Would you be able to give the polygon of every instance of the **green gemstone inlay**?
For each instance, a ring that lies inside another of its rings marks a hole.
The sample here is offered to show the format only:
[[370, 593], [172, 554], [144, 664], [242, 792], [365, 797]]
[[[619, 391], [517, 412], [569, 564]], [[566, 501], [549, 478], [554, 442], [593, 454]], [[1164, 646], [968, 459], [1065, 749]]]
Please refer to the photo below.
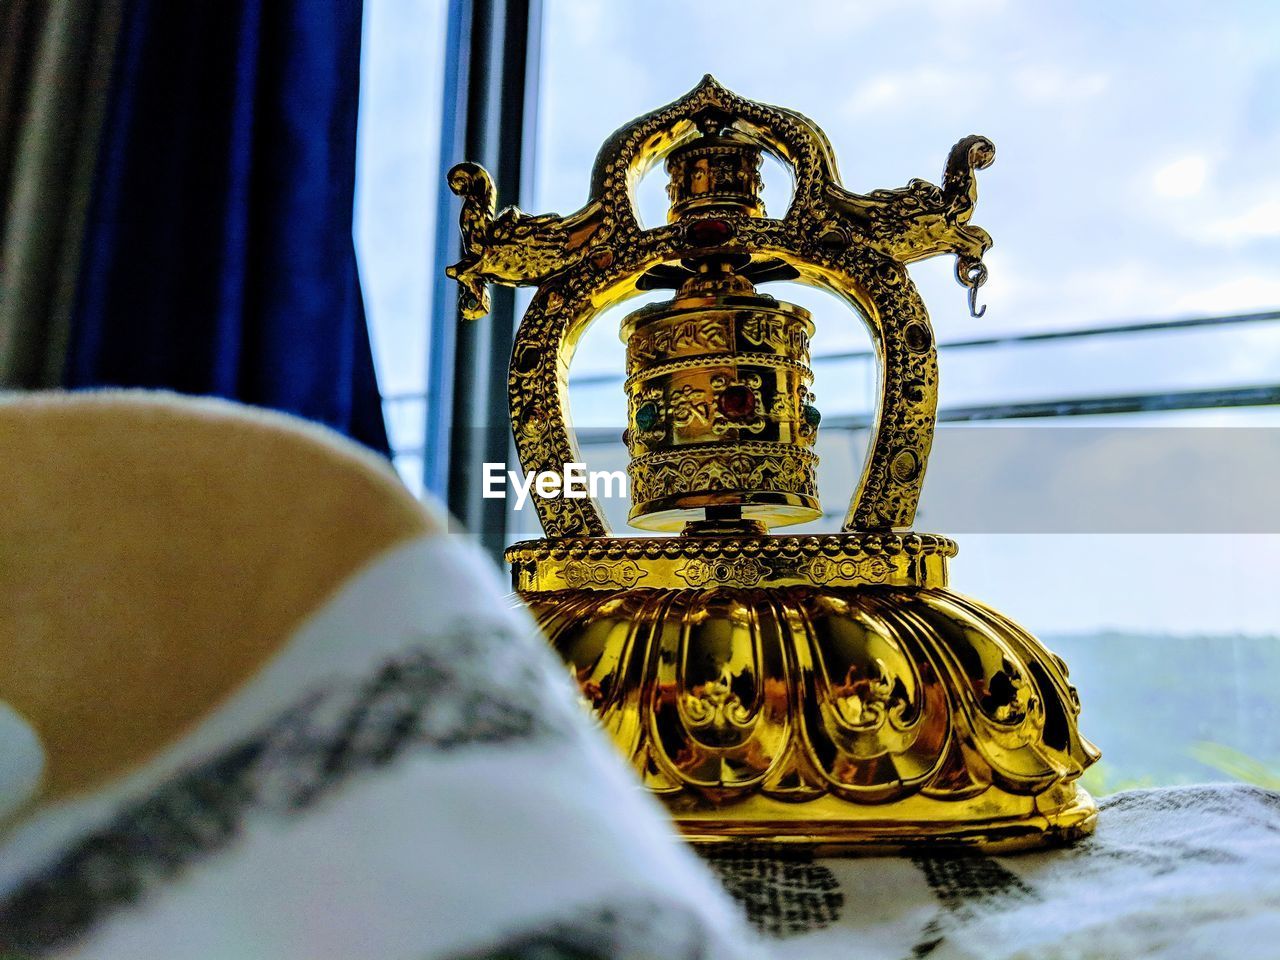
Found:
[[636, 426], [642, 431], [648, 431], [654, 428], [658, 424], [660, 415], [657, 405], [652, 402], [644, 402], [636, 409], [635, 418]]
[[803, 409], [803, 414], [805, 422], [810, 426], [816, 428], [819, 424], [821, 420], [821, 413], [814, 405], [806, 404]]

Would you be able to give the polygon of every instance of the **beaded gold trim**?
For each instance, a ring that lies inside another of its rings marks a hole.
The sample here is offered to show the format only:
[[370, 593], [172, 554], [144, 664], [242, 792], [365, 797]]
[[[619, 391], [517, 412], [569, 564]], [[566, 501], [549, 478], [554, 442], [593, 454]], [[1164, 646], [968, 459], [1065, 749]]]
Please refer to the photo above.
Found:
[[957, 554], [956, 542], [935, 534], [868, 534], [798, 536], [582, 538], [542, 539], [517, 543], [506, 551], [515, 589], [523, 594], [567, 589], [668, 588], [720, 586], [749, 587], [793, 586], [800, 584], [847, 586], [941, 587], [947, 584], [947, 560]]

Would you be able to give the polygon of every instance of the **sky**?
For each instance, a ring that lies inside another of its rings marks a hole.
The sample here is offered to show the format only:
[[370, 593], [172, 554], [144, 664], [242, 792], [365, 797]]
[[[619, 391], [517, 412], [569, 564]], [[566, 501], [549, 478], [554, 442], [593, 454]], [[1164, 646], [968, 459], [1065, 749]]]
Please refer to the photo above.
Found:
[[[970, 319], [946, 257], [911, 268], [943, 342], [970, 336], [1280, 307], [1280, 3], [1051, 3], [1022, 0], [827, 2], [545, 0], [535, 160], [537, 190], [525, 208], [569, 212], [583, 204], [591, 161], [604, 138], [621, 123], [681, 95], [707, 71], [743, 95], [796, 108], [822, 125], [835, 145], [846, 187], [860, 191], [901, 185], [916, 175], [937, 181], [950, 144], [973, 131], [997, 142], [997, 163], [982, 173], [976, 221], [994, 235], [984, 319]], [[438, 160], [436, 153], [445, 8], [444, 0], [368, 0], [356, 239], [384, 393], [419, 392], [425, 373], [425, 325]], [[1214, 377], [1243, 382], [1280, 364], [1280, 339], [1273, 330], [1251, 335], [1237, 329], [1193, 342], [1110, 344], [1143, 389]], [[822, 294], [790, 290], [785, 294], [819, 311], [818, 354], [865, 345], [861, 328]], [[617, 338], [600, 322], [578, 357], [579, 372], [616, 370]], [[1039, 382], [1072, 361], [1055, 348], [1052, 364], [1019, 354], [1028, 381]], [[661, 217], [661, 172], [642, 185], [642, 216]], [[775, 165], [766, 190], [776, 209], [785, 203], [787, 184]], [[1114, 371], [1099, 362], [1096, 379], [1102, 392], [1113, 391]], [[1136, 372], [1131, 358], [1150, 349], [1165, 351]], [[1071, 369], [1071, 383], [1087, 378], [1085, 371]]]
[[[532, 212], [573, 212], [584, 202], [591, 163], [603, 139], [622, 123], [680, 96], [708, 72], [741, 95], [794, 108], [814, 119], [833, 141], [845, 186], [861, 193], [920, 177], [938, 182], [949, 146], [968, 133], [984, 133], [997, 144], [996, 164], [981, 173], [976, 222], [994, 236], [984, 318], [970, 318], [946, 257], [911, 267], [942, 342], [974, 336], [1280, 308], [1280, 2], [1029, 2], [1025, 0], [830, 2], [545, 0], [535, 159], [536, 194], [521, 205]], [[423, 389], [438, 125], [444, 0], [367, 0], [357, 245], [383, 392], [414, 393]], [[1111, 545], [1062, 540], [1055, 549], [1068, 559], [1067, 590], [1032, 601], [1034, 544], [991, 536], [977, 544], [968, 588], [985, 599], [1023, 604], [1050, 629], [1151, 626], [1157, 609], [1160, 628], [1266, 630], [1280, 609], [1239, 604], [1240, 597], [1267, 590], [1280, 561], [1276, 537], [1179, 541], [1176, 552], [1217, 557], [1206, 573], [1189, 563], [1156, 572], [1173, 547], [1159, 538], [1127, 538], [1128, 564]], [[1153, 336], [1120, 336], [991, 351], [942, 352], [943, 405], [1274, 383], [1280, 370], [1280, 323]], [[867, 346], [859, 322], [823, 293], [791, 288], [771, 291], [815, 311], [817, 355]], [[866, 410], [875, 376], [863, 363], [816, 364], [819, 405], [827, 414]], [[621, 371], [617, 324], [625, 308], [599, 319], [580, 346], [575, 373]], [[605, 386], [574, 391], [575, 418], [582, 424], [621, 427], [621, 389]], [[387, 408], [400, 446], [421, 442], [421, 402], [410, 400]], [[660, 170], [639, 191], [642, 221], [662, 217]], [[766, 197], [777, 215], [788, 200], [786, 178], [769, 166]], [[1255, 424], [1277, 420], [1270, 410], [1237, 415]], [[411, 481], [421, 462], [410, 455], [400, 463]], [[1075, 603], [1072, 594], [1091, 591], [1098, 603]]]
[[847, 187], [860, 191], [901, 185], [913, 175], [938, 180], [948, 148], [966, 133], [984, 133], [997, 145], [996, 165], [982, 173], [977, 221], [996, 237], [986, 295], [993, 308], [982, 322], [969, 320], [946, 263], [915, 272], [939, 325], [953, 336], [1187, 313], [1244, 310], [1280, 304], [1280, 16], [1277, 3], [1155, 3], [908, 0], [901, 2], [671, 2], [617, 3], [547, 0], [538, 146], [539, 206], [568, 212], [582, 202], [590, 162], [604, 137], [623, 121], [677, 97], [708, 71], [740, 94], [804, 112], [826, 130], [835, 147]]

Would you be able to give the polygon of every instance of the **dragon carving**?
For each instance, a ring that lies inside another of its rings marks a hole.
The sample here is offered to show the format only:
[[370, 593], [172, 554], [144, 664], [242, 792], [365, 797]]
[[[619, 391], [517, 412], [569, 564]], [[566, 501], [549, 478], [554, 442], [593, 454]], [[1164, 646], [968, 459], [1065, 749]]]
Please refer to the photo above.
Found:
[[987, 231], [969, 223], [977, 203], [977, 170], [990, 166], [995, 156], [994, 144], [984, 136], [970, 135], [959, 141], [949, 152], [941, 187], [921, 179], [911, 179], [905, 187], [877, 190], [865, 195], [850, 192], [833, 182], [826, 186], [826, 198], [834, 211], [863, 242], [904, 264], [948, 253], [956, 254], [956, 278], [970, 290], [970, 310], [980, 317], [974, 303], [977, 288], [986, 280], [986, 269], [981, 259], [993, 242]]
[[475, 163], [465, 162], [453, 166], [447, 178], [451, 190], [463, 199], [460, 223], [463, 239], [463, 252], [459, 262], [446, 268], [446, 274], [460, 284], [460, 311], [466, 319], [477, 319], [489, 313], [490, 304], [487, 284], [494, 281], [513, 285], [536, 285], [547, 277], [581, 261], [604, 225], [603, 206], [598, 200], [587, 204], [582, 210], [565, 218], [557, 214], [530, 215], [510, 206], [495, 216], [496, 202], [494, 185], [487, 171]]

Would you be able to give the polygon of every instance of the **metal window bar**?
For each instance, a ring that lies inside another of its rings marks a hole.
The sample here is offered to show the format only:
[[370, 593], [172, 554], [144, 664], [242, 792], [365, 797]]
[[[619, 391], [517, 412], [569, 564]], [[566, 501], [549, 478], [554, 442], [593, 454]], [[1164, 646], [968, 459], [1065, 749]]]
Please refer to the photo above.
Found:
[[[1252, 313], [1132, 322], [1128, 323], [1016, 334], [951, 341], [938, 344], [939, 351], [945, 350], [1003, 346], [1016, 344], [1123, 334], [1183, 330], [1198, 327], [1280, 321], [1280, 310]], [[813, 363], [845, 360], [873, 360], [876, 354], [869, 350], [814, 354]], [[577, 386], [589, 386], [623, 382], [623, 375], [608, 373], [571, 378], [571, 384]]]
[[[1166, 331], [1222, 325], [1280, 321], [1280, 310], [1243, 314], [1143, 321], [1112, 325], [1039, 332], [945, 342], [939, 345], [940, 350], [982, 347], [997, 347], [1009, 344], [1102, 336], [1118, 334]], [[571, 377], [571, 384], [575, 386], [605, 385], [622, 381], [622, 375], [609, 373]], [[814, 361], [823, 361], [873, 359], [874, 355], [870, 350], [822, 354], [814, 357]], [[383, 403], [395, 403], [429, 399], [431, 395], [415, 391], [383, 394]]]
[[451, 0], [448, 17], [436, 232], [433, 262], [424, 454], [424, 482], [427, 490], [444, 500], [451, 514], [480, 537], [483, 548], [500, 555], [505, 524], [505, 502], [480, 497], [479, 463], [507, 460], [511, 442], [506, 399], [507, 366], [516, 322], [515, 291], [502, 287], [493, 290], [491, 315], [480, 322], [461, 323], [454, 284], [444, 276], [444, 266], [459, 258], [460, 239], [457, 227], [460, 202], [446, 186], [448, 168], [464, 159], [480, 162], [492, 173], [501, 204], [517, 204], [529, 191], [533, 139], [541, 16], [540, 0]]
[[[955, 422], [1100, 415], [1107, 414], [1280, 405], [1280, 383], [1211, 389], [1063, 398], [1027, 402], [943, 408], [938, 413], [940, 422]], [[1280, 321], [1280, 310], [1256, 313], [1161, 320], [955, 341], [939, 345], [943, 350], [973, 348], [998, 347], [1010, 344], [1135, 333], [1182, 330], [1187, 328]], [[868, 415], [832, 416], [824, 419], [824, 429], [863, 429], [871, 424]], [[593, 385], [621, 382], [621, 376], [609, 374], [578, 377], [570, 381], [574, 385]], [[867, 351], [823, 355], [820, 360], [872, 359], [874, 355]], [[409, 402], [425, 399], [419, 392], [384, 396], [385, 403]], [[397, 455], [423, 455], [431, 446], [407, 447], [395, 450]], [[601, 443], [598, 432], [593, 431], [588, 446]]]

